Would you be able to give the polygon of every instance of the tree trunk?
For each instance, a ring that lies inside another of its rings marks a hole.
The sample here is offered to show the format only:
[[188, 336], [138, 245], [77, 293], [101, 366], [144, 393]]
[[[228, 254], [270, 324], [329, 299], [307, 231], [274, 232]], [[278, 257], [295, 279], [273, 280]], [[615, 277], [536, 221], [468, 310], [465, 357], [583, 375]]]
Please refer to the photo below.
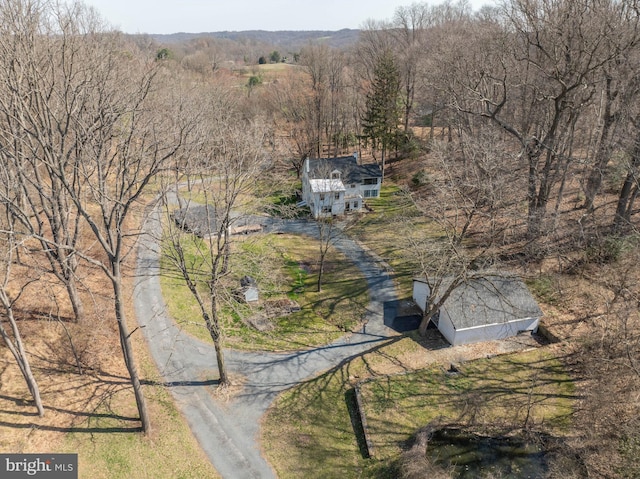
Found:
[[425, 307], [425, 311], [418, 329], [418, 331], [421, 336], [425, 336], [427, 331], [430, 320], [437, 314], [444, 303], [458, 286], [463, 282], [463, 276], [459, 276], [452, 280], [438, 300], [436, 304], [429, 308], [435, 298], [435, 294], [436, 288], [430, 286], [431, 293], [426, 302]]
[[32, 397], [37, 410], [40, 417], [44, 416], [44, 410], [39, 391], [39, 387], [33, 375], [15, 318], [13, 314], [13, 310], [4, 292], [0, 291], [2, 302], [5, 308], [7, 317], [11, 327], [13, 335], [13, 342], [0, 322], [0, 334], [3, 338], [8, 348], [16, 360], [22, 374]]
[[212, 287], [211, 302], [211, 317], [203, 310], [203, 316], [214, 345], [216, 353], [216, 359], [219, 372], [219, 386], [225, 387], [231, 384], [227, 374], [222, 343], [221, 338], [218, 313], [217, 308], [217, 298], [215, 292]]
[[435, 105], [433, 105], [432, 108], [430, 125], [429, 138], [429, 143], [430, 147], [433, 143], [434, 139], [434, 128], [435, 109]]
[[216, 360], [219, 372], [219, 386], [225, 386], [230, 384], [226, 369], [220, 331], [219, 320], [217, 309], [217, 299], [215, 291], [215, 281], [210, 282], [209, 287], [209, 293], [211, 297], [211, 315], [207, 310], [205, 304], [201, 295], [197, 288], [197, 286], [191, 279], [187, 273], [183, 262], [180, 267], [184, 278], [190, 291], [195, 299], [200, 309], [201, 314], [214, 345], [216, 352]]
[[77, 322], [81, 322], [85, 319], [85, 315], [84, 308], [82, 301], [79, 296], [76, 285], [75, 279], [71, 276], [65, 283], [68, 294], [74, 314], [75, 319]]
[[549, 177], [551, 161], [549, 157], [541, 174], [538, 170], [538, 162], [539, 154], [534, 150], [528, 148], [528, 180], [527, 197], [528, 203], [527, 226], [527, 237], [532, 240], [539, 238], [542, 233], [543, 220], [546, 215], [546, 210], [549, 196], [548, 191], [551, 182]]
[[222, 265], [221, 274], [227, 274], [229, 270], [229, 264], [231, 252], [229, 235], [230, 235], [229, 228], [230, 230], [230, 225], [225, 220], [225, 225], [224, 229], [223, 238], [224, 243], [223, 246], [223, 258]]
[[118, 325], [121, 348], [126, 367], [130, 376], [141, 423], [142, 430], [145, 434], [149, 433], [151, 428], [150, 417], [141, 385], [136, 365], [128, 327], [126, 323], [126, 316], [123, 303], [124, 295], [122, 291], [122, 277], [118, 260], [113, 260], [112, 267], [113, 275], [111, 279], [114, 292], [115, 313]]
[[324, 254], [321, 254], [320, 258], [318, 275], [317, 286], [317, 292], [321, 292], [322, 290], [323, 273], [324, 267]]
[[600, 190], [606, 169], [609, 162], [611, 145], [609, 138], [612, 127], [614, 124], [614, 116], [610, 112], [611, 107], [608, 101], [605, 107], [604, 122], [599, 140], [599, 144], [596, 155], [593, 167], [590, 171], [585, 187], [585, 199], [584, 206], [587, 210], [592, 211], [595, 199]]
[[539, 236], [541, 228], [541, 214], [537, 208], [537, 171], [536, 167], [537, 161], [533, 158], [529, 158], [528, 188], [527, 195], [528, 202], [527, 225], [527, 237], [530, 239], [534, 239]]
[[428, 328], [429, 323], [434, 313], [433, 312], [429, 312], [424, 314], [418, 329], [419, 335], [423, 337], [425, 336]]
[[214, 344], [216, 352], [216, 359], [219, 371], [219, 386], [225, 387], [231, 384], [229, 378], [227, 374], [224, 356], [220, 339], [214, 340]]
[[614, 219], [614, 230], [618, 231], [622, 231], [627, 228], [631, 221], [631, 215], [634, 202], [638, 195], [638, 181], [635, 174], [633, 172], [629, 172], [622, 187], [619, 198]]
[[625, 180], [621, 189], [615, 214], [613, 225], [616, 231], [622, 231], [629, 225], [634, 202], [638, 194], [639, 183], [638, 176], [638, 170], [640, 166], [640, 135], [637, 136], [635, 145], [631, 154], [630, 162]]

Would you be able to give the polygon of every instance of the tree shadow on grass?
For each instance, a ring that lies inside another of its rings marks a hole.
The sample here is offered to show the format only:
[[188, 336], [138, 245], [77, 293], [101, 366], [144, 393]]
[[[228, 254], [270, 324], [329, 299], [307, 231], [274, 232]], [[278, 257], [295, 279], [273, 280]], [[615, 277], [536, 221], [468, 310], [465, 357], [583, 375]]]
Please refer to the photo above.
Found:
[[[76, 411], [52, 406], [44, 405], [45, 411], [50, 411], [65, 414], [74, 417], [74, 421], [78, 421], [78, 424], [72, 424], [68, 426], [57, 426], [28, 421], [23, 423], [0, 420], [0, 427], [4, 427], [14, 429], [35, 429], [45, 431], [68, 433], [111, 433], [118, 432], [129, 433], [142, 432], [141, 426], [134, 426], [130, 427], [122, 426], [107, 426], [91, 425], [92, 421], [107, 420], [111, 421], [132, 422], [138, 422], [139, 418], [120, 415], [112, 412], [107, 412], [103, 413], [94, 411]], [[32, 401], [5, 395], [0, 395], [0, 400], [12, 402], [19, 407], [33, 407]], [[37, 413], [30, 411], [24, 411], [0, 409], [0, 414], [5, 415], [12, 415], [25, 417], [38, 417]]]
[[0, 421], [0, 427], [5, 427], [15, 429], [34, 429], [46, 431], [66, 433], [87, 433], [91, 434], [108, 433], [138, 433], [143, 431], [141, 426], [132, 427], [128, 428], [124, 427], [79, 427], [77, 426], [63, 427], [44, 425], [33, 423], [13, 423], [2, 421]]

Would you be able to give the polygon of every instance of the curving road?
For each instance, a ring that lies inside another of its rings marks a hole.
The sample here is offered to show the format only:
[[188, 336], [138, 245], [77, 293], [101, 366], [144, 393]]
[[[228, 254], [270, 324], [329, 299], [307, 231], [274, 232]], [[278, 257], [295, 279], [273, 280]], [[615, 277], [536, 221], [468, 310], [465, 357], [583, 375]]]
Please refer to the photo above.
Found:
[[[182, 332], [168, 314], [161, 293], [159, 276], [160, 248], [157, 239], [161, 234], [160, 211], [155, 208], [144, 223], [142, 236], [139, 241], [136, 281], [134, 290], [135, 308], [138, 322], [145, 334], [151, 353], [179, 408], [188, 422], [193, 433], [221, 476], [230, 479], [259, 478], [276, 478], [275, 472], [261, 455], [259, 443], [259, 425], [261, 417], [277, 395], [287, 389], [334, 366], [345, 359], [362, 353], [395, 334], [385, 324], [390, 324], [396, 314], [393, 307], [397, 298], [392, 281], [380, 262], [350, 239], [340, 234], [333, 245], [351, 259], [362, 272], [368, 283], [370, 300], [363, 330], [346, 336], [328, 345], [314, 349], [291, 353], [245, 352], [225, 349], [225, 359], [231, 377], [243, 376], [242, 390], [228, 400], [212, 397], [210, 386], [216, 382], [204, 379], [218, 376], [213, 345], [198, 340]], [[303, 221], [270, 222], [268, 230], [317, 236], [315, 223]]]

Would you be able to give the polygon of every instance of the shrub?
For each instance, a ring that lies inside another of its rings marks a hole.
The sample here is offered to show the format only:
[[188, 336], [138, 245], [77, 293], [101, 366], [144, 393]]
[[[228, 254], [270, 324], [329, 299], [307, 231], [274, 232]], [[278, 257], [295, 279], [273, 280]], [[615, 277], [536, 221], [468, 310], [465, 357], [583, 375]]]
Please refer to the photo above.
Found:
[[541, 301], [550, 305], [557, 305], [562, 294], [559, 286], [552, 276], [542, 275], [537, 278], [525, 281], [527, 285], [535, 296]]
[[412, 176], [411, 182], [412, 186], [417, 187], [427, 186], [431, 184], [431, 179], [428, 174], [424, 169], [421, 169]]
[[609, 237], [597, 238], [586, 248], [585, 253], [587, 261], [594, 264], [609, 264], [617, 262], [623, 253], [625, 240], [621, 238], [612, 236], [607, 236]]
[[640, 438], [636, 437], [625, 437], [621, 442], [619, 449], [622, 459], [617, 471], [620, 475], [620, 477], [627, 478], [636, 478], [640, 477], [640, 464], [637, 459], [640, 455]]
[[398, 151], [403, 157], [408, 158], [417, 158], [422, 150], [422, 148], [419, 139], [412, 132], [406, 133], [402, 132], [398, 132], [394, 140]]
[[418, 122], [418, 126], [425, 127], [431, 127], [433, 118], [432, 114], [425, 114], [420, 117]]

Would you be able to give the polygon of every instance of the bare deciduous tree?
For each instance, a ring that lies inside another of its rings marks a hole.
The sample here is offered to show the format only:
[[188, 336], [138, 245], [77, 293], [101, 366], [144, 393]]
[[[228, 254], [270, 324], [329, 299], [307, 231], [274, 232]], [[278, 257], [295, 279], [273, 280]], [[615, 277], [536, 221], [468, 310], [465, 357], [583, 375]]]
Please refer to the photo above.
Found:
[[[166, 212], [175, 219], [165, 227], [166, 256], [187, 286], [198, 306], [205, 324], [215, 346], [220, 386], [225, 387], [232, 383], [225, 368], [223, 332], [221, 312], [227, 293], [223, 280], [229, 273], [229, 258], [231, 247], [231, 229], [246, 205], [241, 204], [242, 196], [247, 194], [254, 188], [256, 179], [266, 163], [264, 144], [265, 130], [260, 123], [244, 120], [238, 114], [231, 95], [223, 93], [219, 96], [212, 96], [210, 101], [203, 101], [207, 111], [200, 117], [200, 133], [196, 138], [207, 138], [190, 151], [192, 157], [184, 168], [184, 174], [167, 192], [165, 199]], [[195, 238], [187, 229], [186, 219], [198, 210], [194, 220], [198, 222], [202, 239]], [[199, 204], [191, 199], [197, 194], [203, 203]], [[175, 211], [177, 204], [181, 208]]]
[[11, 214], [40, 243], [42, 252], [50, 265], [50, 271], [65, 285], [76, 320], [84, 319], [84, 308], [77, 289], [78, 256], [74, 254], [80, 234], [80, 218], [54, 171], [59, 166], [68, 168], [69, 160], [82, 146], [82, 136], [75, 133], [77, 119], [85, 101], [82, 80], [77, 79], [78, 61], [91, 63], [92, 45], [77, 35], [79, 26], [75, 22], [80, 19], [94, 25], [96, 20], [79, 5], [57, 10], [57, 23], [47, 16], [50, 12], [42, 2], [14, 2], [4, 3], [0, 20], [0, 54], [4, 75], [0, 83], [0, 137], [4, 146], [0, 153], [4, 168], [12, 170], [16, 181], [14, 190], [8, 192], [2, 199], [9, 207]]
[[404, 132], [408, 134], [410, 120], [413, 113], [416, 91], [418, 83], [418, 76], [422, 71], [424, 53], [428, 46], [426, 42], [426, 31], [430, 21], [430, 10], [425, 3], [415, 3], [407, 7], [400, 7], [396, 9], [390, 34], [395, 38], [397, 51], [396, 55], [401, 76]]
[[433, 185], [428, 194], [421, 197], [413, 195], [412, 199], [418, 209], [431, 223], [428, 227], [432, 232], [426, 235], [423, 227], [415, 227], [415, 218], [407, 217], [403, 230], [399, 234], [403, 247], [417, 267], [416, 274], [425, 279], [429, 289], [429, 298], [419, 329], [420, 334], [425, 334], [429, 323], [456, 288], [473, 279], [483, 278], [496, 272], [499, 254], [509, 233], [514, 226], [510, 211], [512, 198], [517, 187], [507, 166], [512, 159], [509, 154], [499, 154], [495, 149], [495, 136], [487, 137], [467, 138], [464, 150], [454, 153], [442, 145], [435, 144], [434, 154], [439, 160], [438, 172], [432, 180]]
[[[14, 224], [11, 215], [7, 215], [7, 222], [0, 233], [0, 304], [4, 310], [4, 314], [0, 314], [0, 336], [15, 359], [30, 392], [39, 415], [44, 416], [44, 407], [40, 396], [39, 387], [31, 369], [27, 352], [19, 329], [17, 320], [14, 314], [14, 306], [30, 282], [37, 280], [37, 276], [34, 280], [27, 278], [21, 282], [17, 292], [12, 294], [9, 287], [12, 280], [12, 270], [15, 252], [20, 245], [16, 238], [16, 233], [13, 228]], [[9, 328], [5, 328], [5, 321]]]
[[[161, 64], [141, 57], [119, 34], [105, 31], [92, 12], [80, 4], [52, 5], [46, 2], [16, 1], [7, 2], [4, 12], [5, 41], [10, 41], [17, 54], [9, 65], [9, 88], [3, 100], [4, 115], [11, 120], [5, 133], [12, 135], [15, 166], [29, 165], [32, 177], [23, 177], [25, 195], [35, 189], [40, 195], [51, 196], [46, 202], [33, 201], [50, 209], [51, 229], [66, 227], [63, 237], [48, 237], [43, 244], [52, 249], [68, 263], [72, 254], [77, 254], [100, 268], [106, 275], [113, 289], [114, 309], [125, 364], [130, 375], [143, 430], [149, 431], [150, 421], [136, 366], [126, 314], [123, 265], [137, 233], [131, 226], [132, 216], [145, 188], [181, 146], [186, 132], [184, 112], [173, 108], [172, 90], [156, 91]], [[100, 252], [76, 249], [78, 216], [88, 225]], [[19, 216], [28, 227], [33, 223], [28, 210]], [[38, 183], [40, 172], [46, 176]]]
[[454, 104], [461, 112], [486, 118], [517, 142], [528, 171], [527, 201], [528, 205], [527, 233], [534, 240], [542, 234], [548, 205], [554, 194], [561, 195], [562, 187], [556, 188], [564, 182], [569, 165], [572, 161], [576, 125], [594, 95], [594, 78], [601, 69], [621, 53], [618, 49], [610, 48], [607, 39], [615, 35], [615, 24], [612, 20], [624, 6], [595, 1], [580, 2], [536, 0], [515, 0], [504, 5], [502, 23], [485, 24], [475, 35], [470, 34], [465, 49], [474, 56], [482, 44], [483, 52], [474, 58], [455, 58], [459, 68], [455, 77], [459, 83], [452, 91]]

